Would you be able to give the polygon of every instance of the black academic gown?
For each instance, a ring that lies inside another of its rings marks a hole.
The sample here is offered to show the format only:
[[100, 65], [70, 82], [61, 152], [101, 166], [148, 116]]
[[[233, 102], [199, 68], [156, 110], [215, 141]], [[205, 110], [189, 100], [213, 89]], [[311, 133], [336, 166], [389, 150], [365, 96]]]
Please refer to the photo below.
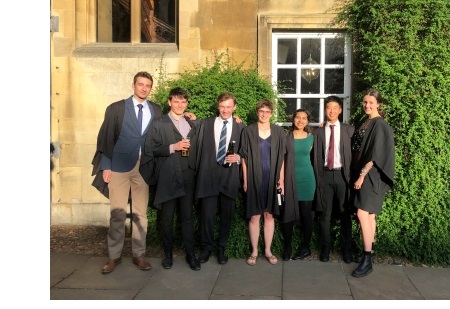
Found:
[[186, 117], [185, 118], [192, 128], [189, 132], [190, 142], [189, 154], [188, 158], [181, 157], [181, 151], [176, 151], [170, 154], [170, 144], [174, 144], [182, 139], [182, 135], [175, 126], [169, 116], [166, 114], [159, 120], [154, 123], [151, 138], [147, 140], [145, 149], [151, 152], [155, 161], [155, 175], [157, 182], [154, 203], [155, 208], [161, 209], [162, 203], [172, 199], [186, 195], [184, 184], [187, 181], [195, 181], [195, 174], [197, 134], [197, 129], [198, 121], [192, 121]]
[[[364, 180], [363, 186], [370, 186], [369, 196], [371, 205], [377, 205], [370, 211], [379, 214], [384, 199], [385, 193], [393, 187], [394, 183], [395, 155], [395, 145], [393, 132], [392, 128], [388, 125], [382, 117], [376, 117], [370, 123], [366, 130], [363, 138], [359, 155], [359, 160], [355, 163], [356, 171], [360, 171], [368, 162], [372, 161], [374, 165], [369, 171]], [[361, 195], [361, 190], [356, 190], [355, 195], [355, 207], [360, 208], [360, 204], [365, 205], [364, 199]]]
[[[198, 148], [196, 168], [197, 173], [196, 190], [196, 198], [199, 199], [206, 197], [219, 195], [220, 192], [232, 199], [236, 199], [240, 185], [240, 165], [236, 164], [232, 164], [229, 168], [220, 167], [216, 160], [216, 148], [214, 134], [214, 124], [216, 116], [202, 120], [198, 135]], [[240, 148], [240, 137], [242, 129], [245, 126], [241, 123], [237, 123], [233, 117], [232, 124], [232, 132], [230, 141], [235, 141], [235, 152]]]
[[[247, 167], [247, 185], [245, 215], [247, 219], [255, 215], [262, 214], [261, 206], [262, 172], [260, 152], [260, 144], [257, 124], [253, 124], [243, 128], [241, 139], [241, 146], [239, 152], [240, 156], [245, 160]], [[286, 134], [283, 128], [277, 125], [271, 124], [271, 159], [270, 163], [271, 167], [270, 173], [267, 204], [266, 207], [267, 211], [275, 216], [280, 216], [280, 208], [277, 203], [276, 190], [277, 182], [279, 181], [281, 169], [284, 159], [286, 148]]]

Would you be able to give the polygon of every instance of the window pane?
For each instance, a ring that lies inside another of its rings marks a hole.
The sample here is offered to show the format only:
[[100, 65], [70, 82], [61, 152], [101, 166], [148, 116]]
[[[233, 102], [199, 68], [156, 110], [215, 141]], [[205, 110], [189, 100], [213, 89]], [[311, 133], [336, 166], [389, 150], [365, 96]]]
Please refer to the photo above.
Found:
[[97, 42], [131, 42], [131, 23], [130, 0], [97, 0]]
[[325, 39], [325, 63], [328, 64], [344, 64], [344, 52], [345, 42], [344, 38], [339, 37], [337, 38], [329, 38]]
[[[140, 29], [136, 29], [132, 36], [140, 34], [140, 41], [143, 43], [175, 43], [175, 6], [176, 0], [141, 0], [135, 1], [127, 0], [97, 0], [97, 42], [123, 42], [127, 43], [131, 42], [131, 24], [132, 18], [140, 18]], [[133, 9], [131, 5], [138, 5], [140, 1], [140, 15], [137, 7]], [[133, 14], [130, 13], [132, 8]]]
[[295, 39], [281, 39], [279, 40], [278, 41], [278, 64], [296, 64], [297, 62], [297, 40]]
[[310, 124], [314, 123], [318, 123], [320, 120], [320, 100], [315, 98], [303, 98], [305, 99], [301, 99], [301, 108], [303, 108], [309, 111], [311, 115], [311, 119]]
[[344, 92], [344, 69], [326, 69], [325, 72], [325, 93], [336, 94], [343, 94]]
[[280, 119], [281, 122], [292, 122], [292, 118], [293, 114], [297, 109], [297, 99], [295, 98], [283, 98], [283, 99], [286, 103], [286, 110], [285, 108], [286, 114], [287, 119]]
[[315, 63], [320, 63], [321, 60], [320, 55], [321, 47], [320, 49], [321, 41], [320, 39], [305, 38], [307, 39], [301, 39], [301, 62], [302, 64], [306, 61], [311, 58]]
[[175, 43], [175, 0], [141, 0], [141, 43]]
[[291, 94], [295, 93], [297, 77], [296, 76], [296, 69], [278, 69], [278, 81], [279, 91], [282, 93], [286, 93]]
[[308, 81], [303, 78], [302, 77], [301, 83], [301, 87], [300, 85], [301, 94], [320, 94], [320, 78], [317, 78], [313, 80], [309, 81]]

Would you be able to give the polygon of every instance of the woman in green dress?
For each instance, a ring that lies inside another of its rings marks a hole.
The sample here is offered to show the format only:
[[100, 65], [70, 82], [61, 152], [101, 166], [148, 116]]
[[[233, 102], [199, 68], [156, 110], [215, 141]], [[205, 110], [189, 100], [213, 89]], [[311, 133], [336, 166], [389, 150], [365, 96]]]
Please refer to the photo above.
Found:
[[303, 237], [302, 243], [293, 257], [294, 260], [303, 259], [311, 255], [310, 246], [313, 228], [313, 220], [312, 205], [316, 188], [314, 172], [311, 161], [311, 152], [314, 139], [309, 127], [310, 117], [309, 111], [302, 109], [297, 109], [293, 115], [291, 130], [288, 134], [286, 143], [285, 166], [285, 187], [284, 185], [285, 203], [282, 215], [282, 228], [284, 240], [284, 250], [282, 258], [285, 262], [291, 259], [293, 230], [296, 221], [300, 220]]

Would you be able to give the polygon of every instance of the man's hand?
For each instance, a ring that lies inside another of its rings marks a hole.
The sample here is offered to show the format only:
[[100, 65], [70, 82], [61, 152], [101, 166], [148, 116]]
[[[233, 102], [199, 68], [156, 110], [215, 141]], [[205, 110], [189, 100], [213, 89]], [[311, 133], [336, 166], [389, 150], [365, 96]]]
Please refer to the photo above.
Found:
[[105, 183], [109, 183], [111, 179], [112, 171], [110, 170], [103, 170], [102, 177], [103, 175], [103, 179]]
[[239, 164], [240, 162], [240, 156], [237, 154], [231, 154], [227, 156], [226, 155], [224, 162], [225, 163], [229, 163], [231, 164], [235, 163]]
[[186, 112], [185, 111], [184, 116], [190, 119], [191, 120], [195, 120], [197, 119], [196, 115], [190, 112]]
[[188, 150], [190, 146], [190, 141], [185, 139], [183, 139], [178, 142], [173, 144], [173, 148], [175, 151], [179, 151]]
[[233, 116], [235, 119], [237, 123], [242, 123], [242, 119], [238, 116], [237, 115], [233, 115]]

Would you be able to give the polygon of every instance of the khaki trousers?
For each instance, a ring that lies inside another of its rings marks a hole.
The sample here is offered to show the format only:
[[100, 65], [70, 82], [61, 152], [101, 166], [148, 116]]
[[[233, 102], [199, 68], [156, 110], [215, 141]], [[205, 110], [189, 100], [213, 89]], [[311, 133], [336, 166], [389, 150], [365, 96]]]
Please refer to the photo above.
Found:
[[108, 247], [110, 259], [116, 259], [120, 257], [122, 252], [125, 236], [125, 227], [126, 215], [128, 204], [128, 197], [131, 188], [132, 210], [132, 220], [133, 224], [132, 235], [132, 252], [133, 256], [138, 257], [145, 253], [146, 249], [146, 240], [148, 220], [147, 217], [147, 210], [149, 198], [149, 187], [144, 180], [139, 172], [140, 159], [138, 160], [135, 167], [130, 172], [112, 172], [110, 183], [108, 183], [110, 203], [110, 225], [108, 233]]

